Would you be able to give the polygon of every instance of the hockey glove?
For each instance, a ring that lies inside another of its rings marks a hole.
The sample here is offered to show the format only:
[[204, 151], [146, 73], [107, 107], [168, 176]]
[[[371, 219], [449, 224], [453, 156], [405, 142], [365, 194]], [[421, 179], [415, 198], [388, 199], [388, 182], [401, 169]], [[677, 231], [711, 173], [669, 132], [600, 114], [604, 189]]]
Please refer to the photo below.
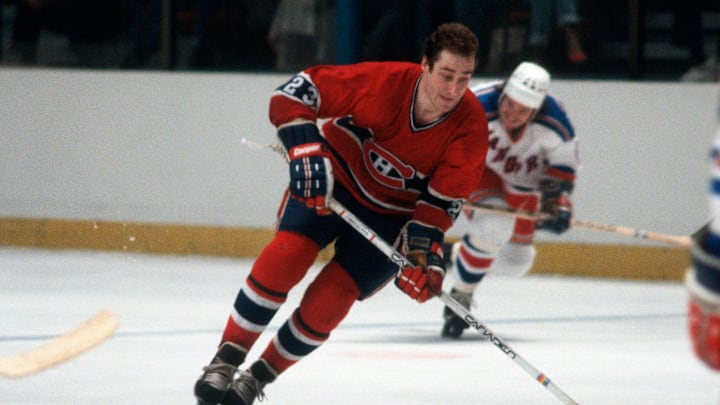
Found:
[[572, 203], [570, 199], [570, 194], [573, 188], [573, 183], [547, 179], [540, 182], [540, 190], [542, 194], [542, 200], [540, 212], [550, 215], [548, 219], [536, 221], [535, 228], [559, 234], [563, 233], [570, 228], [572, 219]]
[[422, 303], [437, 295], [441, 294], [443, 281], [446, 273], [442, 257], [442, 242], [443, 234], [438, 230], [410, 221], [403, 230], [400, 239], [401, 251], [411, 263], [400, 270], [395, 280], [396, 286], [413, 299]]
[[564, 193], [555, 198], [543, 201], [541, 211], [543, 213], [549, 214], [549, 218], [535, 222], [535, 228], [552, 232], [557, 234], [561, 234], [570, 229], [572, 217], [572, 205], [571, 201], [566, 193]]
[[[713, 369], [720, 370], [720, 258], [706, 251], [702, 243], [696, 243], [692, 250], [693, 266], [686, 276], [686, 284], [689, 292], [688, 313], [688, 330], [694, 352], [701, 361]], [[702, 235], [700, 239], [706, 239]]]
[[308, 207], [316, 209], [319, 214], [326, 215], [330, 214], [329, 203], [332, 196], [334, 182], [331, 163], [328, 157], [328, 151], [324, 140], [320, 135], [317, 127], [314, 123], [307, 122], [279, 127], [278, 136], [288, 154], [290, 162], [289, 166], [290, 180], [289, 187], [291, 195], [304, 203]]

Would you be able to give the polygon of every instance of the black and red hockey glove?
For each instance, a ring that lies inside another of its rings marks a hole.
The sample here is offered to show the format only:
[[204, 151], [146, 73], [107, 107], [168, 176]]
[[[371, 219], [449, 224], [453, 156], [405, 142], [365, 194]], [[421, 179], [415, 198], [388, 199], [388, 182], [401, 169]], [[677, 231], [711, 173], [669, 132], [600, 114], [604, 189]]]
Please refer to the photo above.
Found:
[[540, 220], [535, 223], [535, 229], [544, 230], [554, 233], [559, 234], [565, 233], [571, 226], [572, 220], [572, 203], [570, 197], [573, 188], [573, 184], [569, 182], [547, 179], [540, 182], [540, 190], [542, 194], [542, 198], [540, 212], [548, 215], [547, 219]]
[[547, 219], [540, 220], [536, 222], [535, 227], [537, 229], [544, 230], [558, 234], [561, 234], [568, 230], [571, 226], [572, 218], [572, 203], [567, 193], [563, 193], [559, 196], [551, 199], [543, 200], [540, 212], [550, 215]]
[[441, 294], [443, 281], [446, 273], [443, 261], [442, 240], [444, 235], [439, 230], [410, 221], [402, 231], [400, 243], [400, 250], [412, 264], [401, 269], [395, 280], [396, 286], [413, 299], [422, 303], [433, 297]]

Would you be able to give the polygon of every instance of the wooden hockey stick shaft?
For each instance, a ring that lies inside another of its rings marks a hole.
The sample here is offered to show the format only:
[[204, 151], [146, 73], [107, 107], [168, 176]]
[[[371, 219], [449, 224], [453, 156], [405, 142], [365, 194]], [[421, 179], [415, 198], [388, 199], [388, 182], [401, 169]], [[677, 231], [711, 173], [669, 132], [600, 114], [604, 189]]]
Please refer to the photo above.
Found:
[[[572, 219], [571, 224], [574, 227], [596, 231], [612, 233], [633, 238], [654, 241], [676, 246], [687, 247], [691, 246], [692, 240], [690, 236], [679, 236], [647, 231], [639, 229], [596, 222], [576, 219]], [[534, 220], [543, 220], [548, 218], [549, 214], [537, 213], [527, 211], [495, 206], [481, 203], [469, 203], [465, 202], [464, 207], [472, 210], [504, 216]]]
[[[538, 370], [524, 359], [486, 326], [478, 320], [465, 308], [447, 293], [442, 291], [440, 299], [469, 325], [479, 332], [512, 360], [565, 404], [578, 404], [552, 382], [546, 375]], [[383, 253], [401, 269], [412, 263], [408, 259], [376, 234], [359, 219], [335, 199], [331, 199], [330, 207], [333, 211]]]
[[670, 235], [633, 228], [619, 226], [590, 221], [572, 219], [572, 226], [580, 228], [604, 232], [608, 232], [639, 239], [661, 242], [662, 243], [684, 247], [689, 247], [693, 244], [690, 236], [682, 236]]
[[83, 323], [67, 333], [57, 337], [38, 347], [17, 355], [0, 358], [0, 375], [11, 378], [19, 378], [32, 375], [71, 359], [96, 346], [114, 334], [119, 322], [115, 315], [108, 311], [104, 310], [98, 312]]

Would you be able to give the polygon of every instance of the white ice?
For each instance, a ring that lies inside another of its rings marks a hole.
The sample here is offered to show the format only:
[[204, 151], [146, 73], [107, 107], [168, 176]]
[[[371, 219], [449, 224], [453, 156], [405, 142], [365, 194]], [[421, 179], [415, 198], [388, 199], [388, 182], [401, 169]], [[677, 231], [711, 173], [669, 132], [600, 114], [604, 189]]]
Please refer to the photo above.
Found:
[[[74, 359], [36, 375], [20, 379], [0, 379], [0, 404], [194, 404], [192, 385], [213, 354], [241, 281], [248, 274], [252, 260], [220, 258], [163, 256], [83, 251], [58, 251], [0, 248], [0, 357], [16, 354], [37, 346], [80, 323], [101, 308], [117, 313], [121, 326], [110, 340]], [[720, 376], [703, 365], [692, 354], [685, 324], [686, 291], [680, 282], [641, 282], [531, 275], [516, 279], [488, 276], [476, 293], [475, 316], [533, 366], [547, 375], [559, 388], [581, 404], [720, 404]], [[391, 284], [371, 299], [356, 304], [347, 318], [322, 347], [281, 375], [276, 382], [265, 387], [266, 404], [557, 404], [559, 400], [501, 351], [473, 330], [468, 330], [458, 342], [440, 339], [442, 303], [437, 299], [424, 304], [413, 303]], [[304, 286], [319, 269], [315, 266], [294, 292], [248, 357], [253, 360], [296, 305]]]

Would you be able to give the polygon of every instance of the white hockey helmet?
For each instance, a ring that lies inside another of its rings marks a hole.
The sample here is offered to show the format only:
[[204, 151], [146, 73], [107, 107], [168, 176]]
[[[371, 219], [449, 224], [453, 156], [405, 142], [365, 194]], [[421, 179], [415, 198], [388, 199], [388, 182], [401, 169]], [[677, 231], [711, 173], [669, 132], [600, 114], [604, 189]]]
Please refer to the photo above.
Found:
[[550, 83], [550, 74], [543, 67], [531, 62], [522, 62], [513, 72], [507, 81], [503, 90], [503, 95], [507, 95], [519, 103], [533, 109], [538, 109], [542, 104], [547, 94]]

